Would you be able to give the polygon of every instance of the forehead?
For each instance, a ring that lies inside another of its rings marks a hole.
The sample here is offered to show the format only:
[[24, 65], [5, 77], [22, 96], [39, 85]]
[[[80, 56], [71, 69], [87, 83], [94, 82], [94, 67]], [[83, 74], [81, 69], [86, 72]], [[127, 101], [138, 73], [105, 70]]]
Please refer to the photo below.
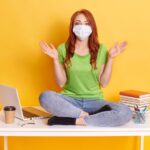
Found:
[[87, 22], [88, 21], [84, 14], [78, 14], [75, 19], [74, 21], [80, 21]]

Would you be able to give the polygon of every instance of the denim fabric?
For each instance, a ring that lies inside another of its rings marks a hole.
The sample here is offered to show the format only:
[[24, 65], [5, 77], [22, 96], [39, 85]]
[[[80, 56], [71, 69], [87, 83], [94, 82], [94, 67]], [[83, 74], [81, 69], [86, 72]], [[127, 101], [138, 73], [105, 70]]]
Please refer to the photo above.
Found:
[[105, 105], [107, 105], [106, 104], [110, 106], [112, 110], [111, 111], [107, 111], [101, 112], [91, 115], [84, 117], [86, 125], [91, 126], [119, 126], [124, 124], [128, 122], [132, 117], [132, 111], [126, 105], [119, 103], [114, 102], [110, 102], [106, 100], [92, 99], [82, 99], [74, 98], [63, 95], [63, 94], [48, 90], [47, 90], [43, 92], [42, 92], [39, 97], [40, 105], [46, 110], [56, 116], [63, 117], [67, 117], [78, 118], [80, 115], [81, 111], [92, 112], [93, 112], [99, 109]]

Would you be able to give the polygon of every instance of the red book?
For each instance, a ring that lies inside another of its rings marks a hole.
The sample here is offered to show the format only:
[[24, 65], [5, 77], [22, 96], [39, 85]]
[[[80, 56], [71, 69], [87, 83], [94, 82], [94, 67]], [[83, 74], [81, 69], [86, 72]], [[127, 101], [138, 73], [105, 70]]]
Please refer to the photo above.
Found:
[[150, 97], [150, 92], [146, 92], [135, 90], [127, 90], [125, 91], [120, 91], [119, 94], [122, 95], [132, 97], [139, 98], [146, 97]]

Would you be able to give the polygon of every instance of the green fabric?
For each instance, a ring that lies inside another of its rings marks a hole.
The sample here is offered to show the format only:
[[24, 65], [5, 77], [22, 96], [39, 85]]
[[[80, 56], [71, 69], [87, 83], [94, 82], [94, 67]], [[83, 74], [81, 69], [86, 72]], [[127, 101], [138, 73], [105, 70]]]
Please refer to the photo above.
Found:
[[[97, 69], [95, 70], [91, 70], [90, 57], [91, 57], [90, 54], [85, 54], [87, 55], [82, 56], [76, 53], [74, 53], [74, 55], [71, 59], [71, 63], [72, 65], [68, 68], [66, 72], [67, 76], [67, 81], [62, 90], [60, 93], [61, 93], [68, 96], [76, 98], [93, 99], [104, 99], [103, 93], [101, 89], [101, 86], [99, 82], [99, 75], [100, 69], [102, 64], [106, 64], [107, 60], [107, 49], [103, 43], [101, 43], [99, 49], [97, 59]], [[61, 43], [57, 48], [58, 52], [59, 63], [63, 64], [66, 53], [65, 43]]]

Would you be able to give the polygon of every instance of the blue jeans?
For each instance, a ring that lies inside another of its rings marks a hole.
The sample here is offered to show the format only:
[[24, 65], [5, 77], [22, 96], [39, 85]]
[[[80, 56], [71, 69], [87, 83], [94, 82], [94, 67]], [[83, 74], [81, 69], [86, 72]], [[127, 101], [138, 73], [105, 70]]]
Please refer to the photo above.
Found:
[[119, 126], [124, 124], [128, 122], [132, 117], [132, 112], [130, 109], [130, 108], [123, 104], [114, 102], [110, 102], [105, 100], [93, 99], [82, 99], [74, 98], [67, 96], [63, 95], [63, 94], [48, 90], [47, 90], [43, 92], [42, 92], [39, 97], [40, 105], [47, 111], [51, 113], [56, 116], [62, 117], [66, 117], [79, 118], [81, 111], [89, 112], [93, 112], [96, 111], [102, 107], [107, 104], [108, 105], [110, 106], [112, 110], [100, 112], [95, 114], [84, 117], [85, 122], [87, 126], [105, 126], [103, 127], [110, 126]]

